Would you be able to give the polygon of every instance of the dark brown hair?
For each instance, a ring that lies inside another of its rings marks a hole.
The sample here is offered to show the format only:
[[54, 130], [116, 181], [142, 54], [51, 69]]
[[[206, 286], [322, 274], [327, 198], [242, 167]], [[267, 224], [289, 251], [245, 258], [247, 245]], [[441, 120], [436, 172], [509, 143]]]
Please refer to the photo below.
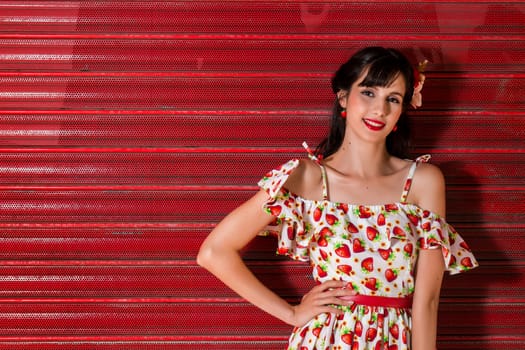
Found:
[[[406, 83], [406, 90], [403, 100], [403, 111], [397, 124], [397, 131], [389, 134], [386, 140], [387, 151], [392, 155], [402, 158], [408, 158], [410, 133], [408, 119], [405, 111], [412, 98], [414, 87], [414, 73], [412, 65], [404, 55], [396, 49], [379, 47], [368, 47], [357, 52], [345, 63], [338, 69], [332, 79], [332, 89], [335, 95], [341, 90], [348, 91], [366, 69], [368, 73], [359, 86], [376, 87], [387, 87], [401, 74]], [[316, 154], [321, 155], [325, 158], [336, 152], [342, 144], [345, 132], [345, 119], [341, 118], [342, 109], [336, 95], [331, 118], [329, 135], [317, 146]]]

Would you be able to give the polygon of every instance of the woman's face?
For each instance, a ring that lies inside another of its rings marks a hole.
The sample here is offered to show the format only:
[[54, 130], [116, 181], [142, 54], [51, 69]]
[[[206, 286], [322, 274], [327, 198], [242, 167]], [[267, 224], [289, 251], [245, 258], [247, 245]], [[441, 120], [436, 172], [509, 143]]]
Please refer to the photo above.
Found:
[[366, 76], [366, 70], [362, 75], [351, 87], [349, 92], [342, 91], [338, 94], [339, 102], [343, 108], [347, 111], [346, 131], [359, 135], [364, 138], [370, 140], [376, 140], [385, 139], [395, 126], [403, 110], [403, 99], [406, 89], [405, 81], [401, 73], [395, 78], [389, 86], [385, 87], [376, 86], [374, 87], [359, 86]]

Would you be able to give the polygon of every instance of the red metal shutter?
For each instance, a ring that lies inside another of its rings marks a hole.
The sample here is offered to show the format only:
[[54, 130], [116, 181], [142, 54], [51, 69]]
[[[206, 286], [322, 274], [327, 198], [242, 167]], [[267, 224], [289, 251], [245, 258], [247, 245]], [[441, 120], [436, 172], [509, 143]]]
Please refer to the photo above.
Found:
[[[282, 349], [292, 328], [244, 302], [194, 262], [199, 244], [217, 222], [256, 190], [256, 181], [268, 170], [290, 158], [303, 156], [301, 141], [315, 145], [325, 133], [332, 96], [328, 85], [332, 72], [358, 48], [371, 44], [402, 48], [415, 62], [424, 58], [430, 61], [422, 109], [413, 112], [415, 155], [429, 152], [448, 177], [448, 218], [472, 246], [482, 266], [469, 274], [446, 278], [442, 295], [439, 329], [439, 349], [525, 349], [525, 277], [524, 273], [525, 203], [525, 1], [266, 1], [0, 1], [0, 349]], [[260, 237], [246, 252], [246, 260], [260, 278], [292, 302], [310, 288], [309, 266], [274, 257], [274, 240]]]

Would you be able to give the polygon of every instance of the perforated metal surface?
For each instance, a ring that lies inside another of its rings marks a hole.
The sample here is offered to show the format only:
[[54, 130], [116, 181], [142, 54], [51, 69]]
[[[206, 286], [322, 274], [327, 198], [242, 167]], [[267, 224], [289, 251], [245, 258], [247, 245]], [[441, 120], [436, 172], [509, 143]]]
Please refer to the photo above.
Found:
[[[414, 62], [427, 57], [429, 61], [423, 108], [412, 113], [414, 155], [429, 153], [446, 174], [448, 189], [448, 218], [472, 246], [482, 266], [467, 275], [447, 277], [443, 286], [438, 339], [440, 349], [525, 349], [524, 267], [525, 205], [525, 1], [270, 1], [0, 1], [0, 311], [0, 349], [283, 349], [291, 327], [251, 307], [194, 262], [198, 247], [215, 223], [255, 191], [257, 180], [268, 170], [289, 159], [305, 155], [300, 145], [304, 139], [313, 147], [325, 135], [332, 96], [329, 86], [330, 75], [354, 50], [366, 45], [394, 46], [404, 51]], [[243, 254], [256, 274], [280, 294], [294, 302], [312, 286], [308, 266], [274, 256], [274, 240], [258, 237]]]

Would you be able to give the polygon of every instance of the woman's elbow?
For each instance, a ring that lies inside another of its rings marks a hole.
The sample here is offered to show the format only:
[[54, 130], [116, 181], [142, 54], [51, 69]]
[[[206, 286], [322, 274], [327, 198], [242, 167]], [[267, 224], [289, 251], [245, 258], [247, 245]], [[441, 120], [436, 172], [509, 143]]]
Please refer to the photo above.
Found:
[[236, 250], [221, 242], [217, 240], [210, 239], [204, 241], [200, 248], [196, 258], [196, 261], [198, 265], [208, 270], [212, 270], [215, 266], [226, 259], [228, 259], [231, 255], [236, 253]]
[[198, 265], [208, 270], [210, 265], [213, 260], [213, 255], [212, 251], [213, 251], [209, 245], [205, 244], [203, 244], [200, 248], [196, 258], [196, 261]]
[[419, 296], [415, 296], [414, 302], [412, 308], [414, 312], [421, 312], [425, 314], [437, 314], [439, 307], [440, 299], [439, 295], [431, 295], [423, 297]]

